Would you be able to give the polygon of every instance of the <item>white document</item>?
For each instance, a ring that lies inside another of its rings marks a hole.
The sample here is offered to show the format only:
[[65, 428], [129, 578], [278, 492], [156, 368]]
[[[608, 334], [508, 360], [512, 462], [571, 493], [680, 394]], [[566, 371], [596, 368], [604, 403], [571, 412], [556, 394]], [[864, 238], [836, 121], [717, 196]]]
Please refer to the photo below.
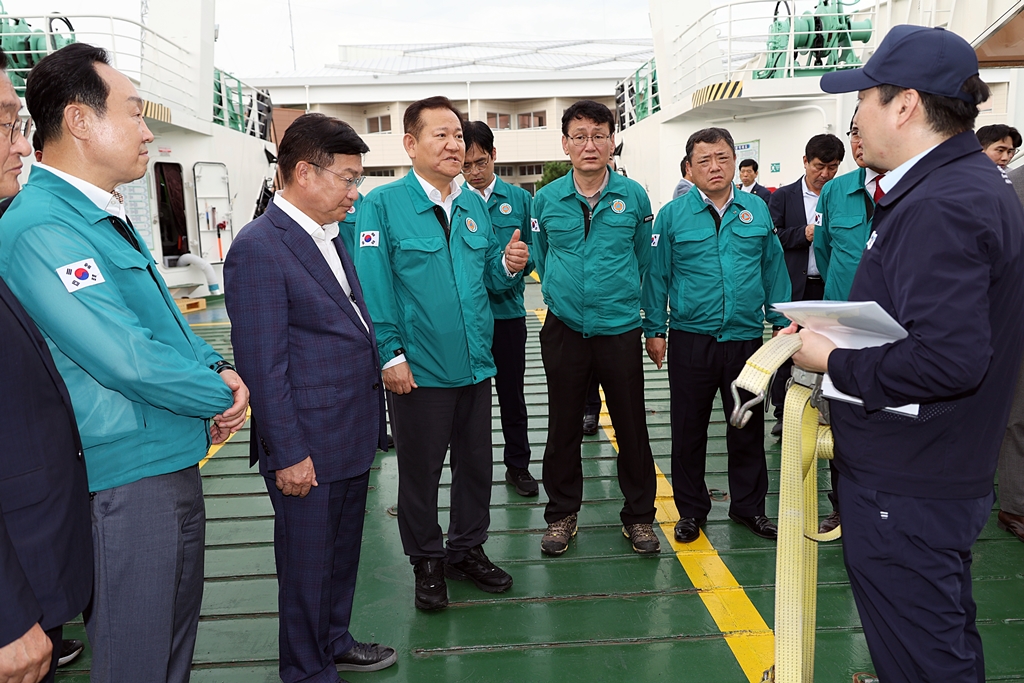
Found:
[[[906, 330], [875, 302], [800, 301], [775, 304], [773, 309], [800, 325], [824, 336], [841, 348], [856, 349], [878, 346], [908, 337]], [[826, 372], [822, 384], [822, 393], [827, 398], [863, 405], [859, 398], [839, 392]], [[919, 404], [909, 404], [904, 406], [888, 407], [884, 410], [915, 417], [919, 414]]]

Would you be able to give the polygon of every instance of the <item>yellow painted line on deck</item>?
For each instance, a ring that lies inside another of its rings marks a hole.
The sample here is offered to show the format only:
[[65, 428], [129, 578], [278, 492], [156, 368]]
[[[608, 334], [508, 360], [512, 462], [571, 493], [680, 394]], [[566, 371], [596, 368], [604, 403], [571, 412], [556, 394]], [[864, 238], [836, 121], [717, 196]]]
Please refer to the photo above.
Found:
[[[207, 455], [199, 462], [199, 467], [200, 469], [225, 445], [232, 439], [237, 432], [232, 432], [223, 443], [212, 445], [208, 451]], [[248, 421], [251, 414], [251, 409], [247, 407], [246, 417], [246, 421]], [[243, 429], [245, 425], [243, 422]]]
[[540, 282], [540, 278], [536, 271], [532, 271], [530, 274], [530, 278], [531, 276], [535, 281], [539, 283]]
[[[656, 519], [677, 558], [724, 637], [748, 680], [752, 683], [761, 682], [764, 671], [774, 663], [774, 634], [703, 532], [697, 540], [689, 544], [677, 543], [674, 538], [674, 527], [679, 517], [670, 483], [655, 463], [657, 480], [656, 505]], [[602, 407], [600, 423], [613, 447], [618, 451], [617, 441], [601, 388]], [[534, 313], [543, 325], [546, 315], [546, 309], [535, 309]]]

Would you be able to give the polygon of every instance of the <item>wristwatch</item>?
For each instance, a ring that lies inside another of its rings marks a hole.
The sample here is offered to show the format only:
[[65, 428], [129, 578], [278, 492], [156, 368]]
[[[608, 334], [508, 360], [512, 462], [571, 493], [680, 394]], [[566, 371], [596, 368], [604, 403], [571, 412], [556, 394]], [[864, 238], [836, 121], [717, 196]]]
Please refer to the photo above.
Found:
[[231, 363], [223, 359], [218, 361], [209, 367], [219, 374], [220, 373], [225, 370], [235, 371], [235, 367]]

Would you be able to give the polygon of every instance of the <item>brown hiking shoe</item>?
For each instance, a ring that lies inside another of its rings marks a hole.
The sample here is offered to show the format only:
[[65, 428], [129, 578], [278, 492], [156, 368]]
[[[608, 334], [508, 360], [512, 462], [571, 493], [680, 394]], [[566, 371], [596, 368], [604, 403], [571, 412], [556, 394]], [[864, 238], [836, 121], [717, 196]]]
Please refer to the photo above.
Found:
[[541, 542], [541, 549], [544, 554], [555, 556], [561, 555], [567, 550], [569, 541], [577, 534], [577, 512], [555, 522], [549, 524]]
[[826, 533], [831, 531], [840, 525], [840, 514], [838, 510], [833, 510], [825, 519], [820, 522], [819, 529], [819, 533]]
[[633, 550], [639, 554], [655, 554], [660, 552], [660, 542], [653, 529], [653, 524], [632, 524], [623, 526], [622, 530], [625, 537], [630, 540]]

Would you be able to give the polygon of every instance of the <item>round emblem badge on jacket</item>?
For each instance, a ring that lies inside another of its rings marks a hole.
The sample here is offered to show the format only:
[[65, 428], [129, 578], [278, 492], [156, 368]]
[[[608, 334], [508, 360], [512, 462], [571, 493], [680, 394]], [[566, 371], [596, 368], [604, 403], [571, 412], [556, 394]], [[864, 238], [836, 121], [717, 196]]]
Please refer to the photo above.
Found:
[[751, 223], [753, 219], [752, 213], [747, 210], [743, 210], [739, 215], [739, 219], [742, 223], [747, 224]]
[[611, 205], [611, 209], [614, 213], [619, 214], [623, 213], [626, 208], [624, 201], [618, 199], [613, 201]]
[[511, 205], [508, 203], [503, 203], [499, 206], [499, 210], [502, 214], [507, 215], [511, 213], [512, 209]]
[[477, 230], [477, 224], [472, 218], [468, 217], [466, 219], [466, 225], [469, 231], [475, 233]]

